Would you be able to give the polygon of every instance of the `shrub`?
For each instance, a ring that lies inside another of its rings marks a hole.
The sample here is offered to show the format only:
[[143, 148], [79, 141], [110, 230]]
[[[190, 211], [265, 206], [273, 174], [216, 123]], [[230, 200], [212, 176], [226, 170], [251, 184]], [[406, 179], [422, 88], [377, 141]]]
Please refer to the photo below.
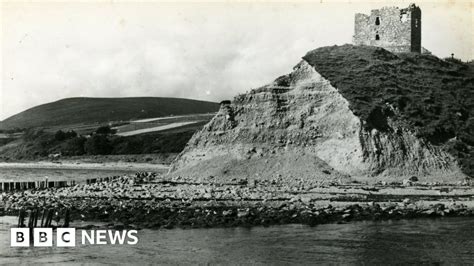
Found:
[[68, 156], [81, 155], [85, 154], [85, 150], [84, 148], [86, 140], [86, 138], [82, 137], [75, 137], [69, 139], [62, 145], [61, 149], [61, 153], [64, 155]]
[[448, 57], [444, 58], [444, 61], [455, 63], [463, 63], [462, 60], [459, 59], [454, 57]]
[[54, 138], [58, 141], [64, 141], [64, 140], [73, 138], [77, 136], [77, 133], [75, 131], [71, 131], [65, 132], [61, 130], [58, 130], [55, 134]]
[[110, 154], [111, 150], [112, 150], [112, 146], [107, 136], [98, 134], [92, 136], [84, 142], [84, 152], [90, 155], [105, 155]]
[[65, 132], [61, 131], [63, 130], [58, 130], [55, 134], [55, 140], [60, 141], [62, 141], [66, 139], [66, 135]]
[[112, 129], [111, 128], [111, 127], [107, 125], [108, 126], [102, 126], [97, 129], [95, 133], [97, 134], [108, 135], [114, 134], [117, 131]]

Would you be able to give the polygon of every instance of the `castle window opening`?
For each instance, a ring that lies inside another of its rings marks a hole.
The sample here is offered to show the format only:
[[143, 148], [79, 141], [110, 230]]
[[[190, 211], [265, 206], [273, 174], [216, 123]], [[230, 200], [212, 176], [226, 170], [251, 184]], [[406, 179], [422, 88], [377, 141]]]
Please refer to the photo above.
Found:
[[405, 22], [408, 21], [408, 14], [404, 13], [402, 14], [401, 14], [400, 18], [401, 22]]
[[384, 7], [381, 9], [375, 9], [366, 14], [356, 13], [355, 18], [353, 41], [354, 45], [364, 45], [382, 47], [393, 53], [408, 52], [422, 53], [421, 38], [421, 32], [422, 24], [421, 9], [415, 5], [411, 5], [407, 8], [389, 7]]

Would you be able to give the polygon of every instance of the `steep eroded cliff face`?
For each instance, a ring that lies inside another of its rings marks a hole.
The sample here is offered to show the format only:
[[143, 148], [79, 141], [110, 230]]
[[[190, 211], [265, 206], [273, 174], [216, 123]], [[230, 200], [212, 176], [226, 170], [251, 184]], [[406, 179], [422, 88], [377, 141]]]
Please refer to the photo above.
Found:
[[231, 103], [224, 102], [216, 116], [199, 132], [192, 137], [187, 146], [173, 164], [169, 174], [189, 178], [199, 179], [211, 177], [220, 182], [235, 178], [264, 179], [281, 178], [289, 182], [302, 179], [307, 181], [348, 180], [347, 176], [358, 177], [388, 176], [400, 180], [411, 175], [436, 177], [456, 176], [462, 177], [454, 159], [444, 151], [416, 137], [409, 129], [395, 123], [389, 119], [384, 123], [391, 129], [385, 131], [371, 130], [364, 126], [366, 122], [354, 114], [349, 107], [349, 103], [335, 87], [304, 60], [294, 67], [293, 72], [277, 79], [272, 83], [247, 93], [236, 96]]
[[[374, 129], [395, 136], [393, 132], [399, 128], [403, 128], [410, 131], [414, 138], [419, 139], [423, 146], [429, 144], [445, 151], [455, 158], [464, 174], [474, 177], [474, 62], [466, 63], [456, 59], [440, 59], [435, 56], [416, 53], [401, 53], [395, 54], [381, 48], [368, 46], [343, 45], [318, 48], [307, 53], [303, 58], [334, 86], [350, 104], [350, 109], [364, 122], [363, 126], [368, 130]], [[428, 159], [430, 168], [440, 164]], [[429, 147], [430, 152], [437, 154], [433, 149]], [[428, 161], [423, 161], [422, 165], [426, 165]], [[412, 158], [423, 158], [418, 155]]]

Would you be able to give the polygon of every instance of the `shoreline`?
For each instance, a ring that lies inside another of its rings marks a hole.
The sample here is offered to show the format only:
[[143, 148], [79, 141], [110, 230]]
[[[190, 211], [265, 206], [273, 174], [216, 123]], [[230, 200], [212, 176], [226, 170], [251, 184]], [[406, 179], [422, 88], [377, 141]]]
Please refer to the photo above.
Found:
[[[149, 220], [137, 222], [136, 220], [117, 220], [93, 218], [82, 220], [76, 215], [76, 219], [68, 226], [78, 229], [111, 229], [118, 230], [129, 229], [144, 230], [197, 229], [226, 228], [242, 228], [263, 227], [287, 225], [299, 225], [312, 227], [325, 224], [343, 224], [368, 221], [387, 221], [425, 219], [470, 218], [474, 218], [474, 209], [461, 205], [456, 209], [440, 203], [428, 208], [415, 210], [394, 206], [381, 206], [376, 203], [371, 209], [366, 206], [356, 204], [348, 205], [343, 208], [330, 205], [311, 211], [314, 213], [308, 215], [308, 210], [303, 211], [299, 209], [293, 212], [284, 210], [255, 208], [245, 208], [242, 216], [241, 208], [225, 206], [201, 209], [193, 208], [188, 211], [179, 208], [179, 212], [188, 214], [181, 217], [174, 217], [172, 221], [166, 219], [170, 217], [163, 216], [162, 212], [173, 212], [174, 208], [160, 208], [160, 214], [152, 212], [146, 214], [153, 218], [160, 216], [161, 220]], [[0, 217], [12, 220], [10, 227], [16, 227], [17, 216], [12, 213], [0, 215]], [[206, 217], [210, 213], [217, 212], [228, 213], [222, 216]], [[194, 215], [190, 213], [198, 211], [206, 215]], [[55, 229], [63, 226], [59, 224], [50, 225]], [[191, 222], [181, 222], [186, 218], [191, 218]]]
[[0, 204], [1, 215], [17, 215], [20, 210], [42, 210], [51, 209], [58, 213], [58, 219], [68, 209], [73, 221], [94, 221], [111, 224], [117, 228], [128, 227], [153, 229], [166, 228], [195, 228], [253, 226], [262, 226], [297, 223], [313, 226], [318, 224], [368, 220], [381, 220], [411, 218], [461, 216], [474, 217], [474, 187], [470, 186], [443, 185], [439, 186], [414, 185], [403, 187], [387, 185], [383, 186], [352, 184], [313, 184], [308, 187], [271, 181], [249, 185], [241, 180], [224, 184], [214, 183], [194, 183], [180, 179], [171, 180], [153, 173], [136, 173], [138, 174], [116, 177], [110, 181], [90, 184], [80, 184], [70, 187], [2, 193]]
[[166, 164], [141, 163], [127, 162], [81, 162], [59, 161], [36, 161], [34, 162], [0, 162], [0, 169], [4, 168], [10, 169], [14, 168], [29, 169], [85, 169], [108, 170], [151, 170], [164, 170], [170, 167]]

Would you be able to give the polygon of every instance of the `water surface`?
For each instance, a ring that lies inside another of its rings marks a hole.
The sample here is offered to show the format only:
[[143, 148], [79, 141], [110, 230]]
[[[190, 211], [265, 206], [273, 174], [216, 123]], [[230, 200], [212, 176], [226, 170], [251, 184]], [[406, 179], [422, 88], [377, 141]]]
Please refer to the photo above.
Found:
[[168, 169], [162, 168], [146, 169], [148, 168], [141, 169], [137, 167], [121, 168], [118, 167], [114, 169], [113, 167], [104, 168], [94, 167], [88, 168], [83, 166], [75, 168], [71, 168], [60, 166], [54, 168], [50, 167], [27, 167], [2, 165], [0, 168], [0, 181], [43, 181], [47, 177], [49, 181], [65, 181], [74, 180], [78, 182], [84, 181], [87, 179], [122, 175], [133, 174], [140, 171], [151, 171], [159, 173], [164, 173]]
[[57, 180], [60, 181], [66, 181], [71, 180], [82, 181], [91, 178], [105, 177], [118, 175], [131, 174], [137, 172], [137, 169], [123, 170], [97, 169], [70, 169], [48, 168], [0, 168], [0, 181], [41, 181], [48, 177], [48, 180], [53, 181]]
[[372, 264], [443, 263], [449, 264], [474, 263], [474, 218], [461, 218], [425, 219], [374, 222], [357, 222], [345, 224], [329, 224], [312, 227], [297, 225], [245, 228], [142, 230], [138, 232], [139, 242], [136, 246], [85, 246], [79, 245], [73, 248], [9, 248], [9, 226], [4, 217], [4, 221], [0, 226], [0, 263], [73, 263], [146, 264], [154, 263], [177, 264], [207, 264], [237, 264], [317, 264], [326, 263], [353, 264], [368, 263]]

